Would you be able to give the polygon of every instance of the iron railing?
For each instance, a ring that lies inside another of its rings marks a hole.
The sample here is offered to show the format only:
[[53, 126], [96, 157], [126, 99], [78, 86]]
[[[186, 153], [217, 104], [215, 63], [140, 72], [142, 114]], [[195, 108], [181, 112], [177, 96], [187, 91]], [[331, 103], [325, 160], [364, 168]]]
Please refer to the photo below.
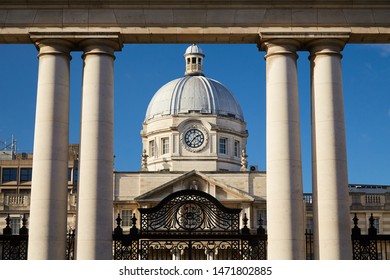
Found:
[[[178, 234], [150, 234], [140, 231], [136, 226], [137, 219], [134, 214], [132, 220], [132, 227], [129, 233], [125, 234], [121, 226], [121, 219], [118, 213], [117, 225], [113, 233], [113, 260], [162, 259], [225, 259], [266, 259], [267, 253], [267, 236], [261, 224], [255, 233], [247, 227], [247, 220], [244, 214], [243, 226], [238, 233], [230, 234], [222, 234], [188, 233], [182, 232]], [[372, 215], [369, 220], [370, 226], [367, 234], [361, 234], [361, 230], [358, 226], [358, 219], [355, 213], [351, 237], [354, 260], [390, 260], [390, 235], [385, 234], [379, 235], [374, 225], [374, 219]], [[6, 215], [6, 225], [0, 238], [0, 260], [26, 260], [28, 249], [28, 230], [26, 226], [26, 215], [23, 216], [21, 228], [18, 235], [13, 235], [10, 225], [10, 216]], [[75, 259], [75, 229], [70, 229], [67, 234], [66, 253], [65, 259], [70, 260]], [[306, 260], [314, 260], [314, 250], [313, 233], [310, 229], [305, 231], [306, 244]]]
[[356, 212], [353, 219], [354, 222], [354, 226], [352, 230], [352, 236], [353, 260], [386, 260], [390, 259], [390, 235], [381, 235], [377, 234], [377, 230], [374, 226], [374, 218], [372, 213], [369, 219], [369, 224], [368, 235], [361, 234], [361, 230], [358, 226], [358, 220]]

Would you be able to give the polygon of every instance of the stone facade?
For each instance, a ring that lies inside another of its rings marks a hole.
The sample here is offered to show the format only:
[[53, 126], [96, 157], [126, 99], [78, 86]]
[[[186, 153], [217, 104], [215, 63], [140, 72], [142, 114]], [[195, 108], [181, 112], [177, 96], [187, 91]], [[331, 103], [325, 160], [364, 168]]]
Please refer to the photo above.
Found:
[[[243, 209], [242, 213], [247, 213], [250, 228], [255, 229], [258, 225], [259, 214], [265, 220], [266, 202], [267, 198], [266, 191], [266, 173], [261, 171], [231, 172], [217, 172], [181, 171], [172, 172], [114, 172], [113, 195], [113, 209], [112, 226], [116, 225], [114, 220], [119, 212], [123, 217], [123, 211], [129, 211], [137, 215], [137, 209], [141, 207], [150, 207], [155, 205], [168, 194], [174, 191], [191, 187], [195, 180], [198, 188], [214, 195], [226, 206]], [[31, 179], [23, 177], [21, 169], [32, 169], [32, 154], [18, 154], [16, 159], [0, 160], [1, 179], [0, 190], [0, 229], [5, 227], [5, 219], [8, 212], [15, 223], [15, 229], [20, 226], [23, 214], [29, 216], [31, 189]], [[354, 227], [352, 219], [356, 213], [359, 220], [359, 226], [362, 230], [362, 234], [366, 234], [369, 226], [368, 218], [373, 214], [379, 234], [390, 234], [390, 186], [364, 185], [349, 185], [350, 228]], [[70, 146], [68, 193], [67, 222], [68, 228], [76, 228], [77, 175], [77, 161], [74, 157], [75, 145]], [[312, 194], [304, 194], [305, 216], [305, 229], [313, 230]], [[16, 169], [19, 175], [15, 181], [3, 182], [4, 170], [9, 168]], [[124, 226], [124, 230], [129, 230], [131, 224]], [[29, 218], [27, 224], [29, 227]]]

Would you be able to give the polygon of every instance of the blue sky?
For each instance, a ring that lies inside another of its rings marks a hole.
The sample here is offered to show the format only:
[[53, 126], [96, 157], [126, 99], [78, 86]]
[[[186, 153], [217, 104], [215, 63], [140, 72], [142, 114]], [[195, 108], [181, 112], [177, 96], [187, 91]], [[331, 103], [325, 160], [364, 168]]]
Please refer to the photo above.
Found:
[[[343, 52], [343, 88], [344, 94], [349, 182], [357, 184], [377, 184], [390, 185], [390, 45], [347, 45]], [[184, 62], [183, 55], [187, 45], [164, 44], [166, 45], [126, 45], [121, 52], [116, 53], [115, 70], [115, 166], [117, 171], [138, 171], [140, 167], [142, 145], [139, 134], [148, 103], [156, 91], [164, 84], [184, 75]], [[260, 170], [266, 170], [265, 144], [265, 69], [264, 52], [259, 52], [256, 45], [217, 45], [200, 44], [206, 55], [204, 66], [205, 75], [221, 82], [231, 90], [241, 104], [249, 133], [247, 150], [249, 165], [258, 165]], [[0, 45], [0, 140], [7, 140], [13, 133], [16, 138], [19, 152], [33, 152], [33, 143], [37, 74], [38, 65], [37, 52], [33, 45]], [[304, 192], [311, 192], [310, 87], [310, 68], [307, 52], [299, 52], [298, 66], [301, 121], [301, 133]], [[70, 143], [79, 143], [79, 131], [82, 67], [81, 52], [73, 52], [71, 64], [71, 94]]]

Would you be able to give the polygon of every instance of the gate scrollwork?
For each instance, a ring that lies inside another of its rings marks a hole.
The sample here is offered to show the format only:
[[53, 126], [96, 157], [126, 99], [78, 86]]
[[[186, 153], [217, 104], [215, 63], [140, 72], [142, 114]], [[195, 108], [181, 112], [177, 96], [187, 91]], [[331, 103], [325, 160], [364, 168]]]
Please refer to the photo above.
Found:
[[239, 233], [239, 214], [241, 209], [228, 208], [224, 206], [216, 199], [210, 195], [201, 191], [195, 190], [181, 190], [170, 195], [163, 200], [156, 206], [152, 208], [143, 208], [139, 209], [141, 216], [140, 220], [141, 226], [140, 231], [150, 233], [164, 233], [174, 231], [199, 231]]
[[113, 237], [114, 243], [114, 259], [126, 259], [141, 260], [154, 259], [158, 260], [179, 259], [224, 259], [231, 259], [235, 260], [244, 259], [266, 259], [266, 246], [267, 238], [262, 227], [257, 230], [257, 234], [251, 234], [247, 224], [248, 220], [244, 214], [242, 230], [239, 225], [239, 216], [241, 209], [228, 208], [222, 205], [216, 198], [202, 191], [192, 189], [175, 192], [168, 196], [153, 208], [140, 208], [140, 229], [136, 228], [137, 219], [133, 216], [133, 226], [130, 230], [129, 235], [124, 235], [120, 225], [121, 220], [118, 214], [117, 222], [118, 226], [115, 228]]

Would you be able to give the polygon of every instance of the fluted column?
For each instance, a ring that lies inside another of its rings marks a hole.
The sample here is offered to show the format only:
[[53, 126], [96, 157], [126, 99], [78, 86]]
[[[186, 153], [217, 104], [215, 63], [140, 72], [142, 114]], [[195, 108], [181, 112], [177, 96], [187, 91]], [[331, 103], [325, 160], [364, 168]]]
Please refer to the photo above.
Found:
[[298, 42], [293, 40], [275, 39], [264, 43], [263, 47], [267, 52], [266, 57], [266, 133], [267, 146], [266, 150], [267, 164], [267, 220], [268, 242], [268, 259], [304, 259], [304, 222], [301, 157], [300, 128], [298, 98], [297, 67], [297, 56], [296, 51], [299, 46]]
[[351, 223], [349, 213], [348, 178], [347, 170], [346, 143], [344, 117], [344, 106], [342, 88], [341, 51], [344, 45], [341, 40], [324, 39], [314, 41], [307, 46], [311, 52], [310, 60], [311, 64], [312, 135], [313, 175], [313, 203], [316, 258], [323, 259], [351, 259], [352, 255], [351, 242]]
[[69, 77], [70, 51], [72, 46], [68, 41], [45, 39], [37, 42], [39, 63], [36, 111], [33, 159], [32, 190], [31, 197], [28, 254], [28, 259], [39, 259], [43, 260], [60, 259], [65, 259], [66, 238], [67, 204], [68, 139], [69, 123]]
[[93, 39], [84, 41], [81, 45], [84, 51], [83, 57], [84, 61], [82, 95], [82, 110], [79, 183], [77, 229], [77, 259], [112, 259], [113, 201], [113, 151], [114, 83], [114, 51], [118, 48], [117, 44], [107, 39]]

